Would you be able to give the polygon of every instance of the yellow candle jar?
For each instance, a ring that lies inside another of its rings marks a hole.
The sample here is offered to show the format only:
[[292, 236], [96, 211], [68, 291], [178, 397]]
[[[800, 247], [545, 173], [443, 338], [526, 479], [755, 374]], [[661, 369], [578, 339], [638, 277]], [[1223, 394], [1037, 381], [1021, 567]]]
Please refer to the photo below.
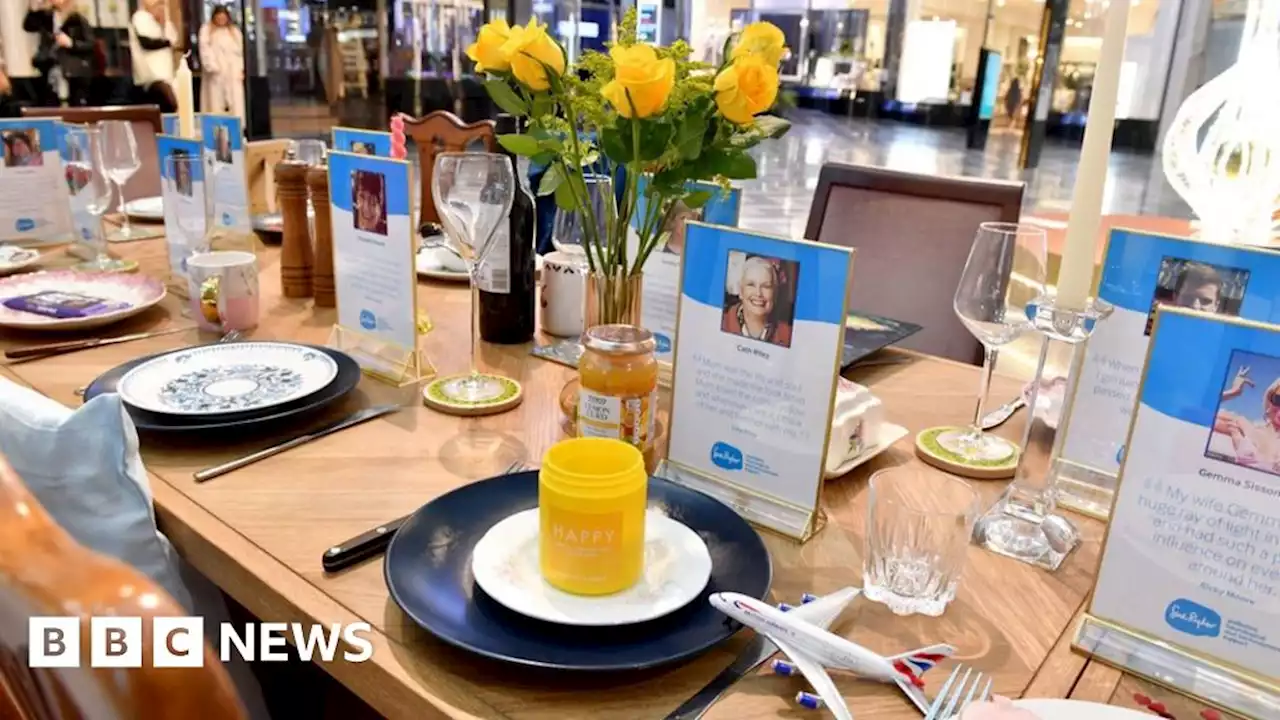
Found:
[[638, 580], [643, 569], [644, 533], [648, 478], [640, 451], [624, 441], [600, 438], [578, 438], [559, 442], [546, 452], [539, 476], [540, 537], [539, 558], [541, 573], [546, 581], [560, 590], [578, 595], [604, 595], [626, 590]]

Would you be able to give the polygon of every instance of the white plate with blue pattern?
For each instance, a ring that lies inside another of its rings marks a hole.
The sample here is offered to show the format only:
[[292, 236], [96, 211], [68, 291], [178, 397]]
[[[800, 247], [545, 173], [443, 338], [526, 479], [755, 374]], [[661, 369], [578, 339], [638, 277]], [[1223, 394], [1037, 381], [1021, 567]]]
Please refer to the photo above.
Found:
[[263, 342], [242, 342], [201, 346], [160, 356], [129, 371], [119, 382], [118, 391], [124, 401], [133, 407], [157, 413], [190, 416], [221, 414], [266, 409], [305, 397], [323, 389], [337, 376], [337, 365], [331, 357], [310, 347], [285, 343]]

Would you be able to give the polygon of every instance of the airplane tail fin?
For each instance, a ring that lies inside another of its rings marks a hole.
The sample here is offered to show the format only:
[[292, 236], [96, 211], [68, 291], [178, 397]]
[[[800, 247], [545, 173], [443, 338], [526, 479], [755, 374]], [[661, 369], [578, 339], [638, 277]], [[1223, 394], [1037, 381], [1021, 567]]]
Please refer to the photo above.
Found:
[[887, 658], [901, 675], [913, 685], [917, 687], [923, 687], [922, 676], [944, 659], [950, 657], [955, 651], [954, 647], [943, 644], [939, 644], [918, 649], [892, 656]]

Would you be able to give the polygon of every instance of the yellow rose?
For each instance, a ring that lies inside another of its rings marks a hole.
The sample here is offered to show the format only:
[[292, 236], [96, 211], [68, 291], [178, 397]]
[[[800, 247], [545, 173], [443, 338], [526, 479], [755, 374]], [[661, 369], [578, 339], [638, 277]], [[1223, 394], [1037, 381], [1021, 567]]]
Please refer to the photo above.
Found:
[[779, 28], [768, 22], [756, 22], [747, 26], [742, 32], [731, 52], [731, 58], [735, 60], [745, 56], [754, 56], [759, 58], [766, 64], [774, 67], [778, 66], [786, 49], [784, 34]]
[[753, 116], [771, 108], [775, 101], [779, 85], [779, 75], [775, 66], [767, 63], [758, 56], [746, 55], [735, 60], [716, 76], [714, 87], [717, 107], [725, 118], [739, 125], [751, 125]]
[[497, 19], [485, 25], [481, 28], [476, 41], [466, 49], [466, 55], [476, 63], [476, 72], [500, 72], [509, 70], [511, 66], [510, 62], [501, 50], [508, 39], [512, 29], [504, 19]]
[[511, 69], [517, 80], [533, 91], [545, 91], [551, 86], [544, 65], [551, 68], [557, 76], [563, 75], [566, 65], [565, 56], [561, 48], [546, 32], [546, 27], [542, 25], [534, 18], [525, 26], [512, 27], [507, 40], [500, 50], [509, 62]]
[[674, 85], [675, 77], [675, 62], [670, 58], [658, 59], [653, 47], [646, 44], [637, 44], [629, 47], [613, 46], [610, 52], [615, 68], [615, 77], [602, 90], [602, 94], [623, 118], [646, 118], [658, 113], [665, 107]]

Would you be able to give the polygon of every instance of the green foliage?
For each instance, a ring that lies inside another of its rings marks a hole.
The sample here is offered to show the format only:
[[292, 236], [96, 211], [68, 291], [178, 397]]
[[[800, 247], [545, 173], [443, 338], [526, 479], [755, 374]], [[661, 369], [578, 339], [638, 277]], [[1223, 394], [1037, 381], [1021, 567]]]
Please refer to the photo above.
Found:
[[499, 144], [512, 153], [521, 156], [530, 157], [537, 154], [540, 150], [540, 145], [537, 139], [529, 135], [515, 134], [504, 134], [497, 137]]
[[516, 92], [512, 87], [509, 80], [499, 77], [494, 77], [485, 81], [484, 85], [490, 96], [501, 109], [510, 114], [518, 116], [529, 115], [529, 106]]

